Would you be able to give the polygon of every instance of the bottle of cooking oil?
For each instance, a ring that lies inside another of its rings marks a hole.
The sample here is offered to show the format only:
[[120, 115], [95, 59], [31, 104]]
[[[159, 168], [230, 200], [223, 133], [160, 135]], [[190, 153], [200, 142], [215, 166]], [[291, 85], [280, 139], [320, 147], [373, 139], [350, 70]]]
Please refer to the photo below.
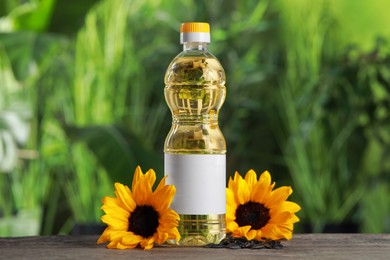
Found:
[[200, 246], [210, 243], [218, 243], [225, 235], [225, 226], [226, 200], [225, 196], [226, 178], [226, 145], [224, 137], [218, 126], [218, 113], [225, 99], [226, 94], [225, 83], [225, 72], [219, 61], [209, 52], [208, 47], [210, 40], [210, 27], [208, 23], [182, 23], [180, 30], [180, 41], [183, 46], [183, 51], [174, 58], [167, 70], [165, 76], [165, 98], [172, 114], [172, 127], [166, 139], [164, 149], [164, 169], [168, 184], [175, 185], [176, 193], [171, 206], [181, 217], [178, 229], [182, 237], [178, 245], [186, 246]]

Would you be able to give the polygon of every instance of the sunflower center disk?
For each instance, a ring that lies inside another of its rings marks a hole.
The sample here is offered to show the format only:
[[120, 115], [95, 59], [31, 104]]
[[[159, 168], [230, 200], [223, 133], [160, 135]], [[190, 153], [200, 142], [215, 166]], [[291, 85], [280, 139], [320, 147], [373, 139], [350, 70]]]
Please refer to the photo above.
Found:
[[252, 229], [257, 230], [261, 228], [267, 224], [270, 218], [269, 211], [269, 209], [267, 208], [262, 204], [250, 201], [245, 204], [240, 205], [237, 207], [236, 214], [236, 223], [240, 226], [246, 226], [250, 225]]
[[159, 224], [159, 215], [157, 211], [151, 206], [137, 206], [133, 212], [131, 214], [129, 218], [129, 224], [128, 231], [130, 231], [145, 238], [147, 238], [153, 235], [157, 230], [157, 228]]

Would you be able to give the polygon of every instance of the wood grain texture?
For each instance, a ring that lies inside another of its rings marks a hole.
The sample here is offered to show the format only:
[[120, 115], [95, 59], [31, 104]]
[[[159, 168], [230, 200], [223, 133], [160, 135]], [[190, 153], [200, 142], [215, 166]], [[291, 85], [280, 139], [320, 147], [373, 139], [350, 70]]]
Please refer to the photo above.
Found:
[[390, 259], [390, 234], [296, 234], [291, 241], [282, 241], [284, 249], [263, 249], [259, 250], [243, 249], [216, 249], [185, 247], [155, 247], [149, 251], [145, 251], [140, 249], [124, 250], [118, 250], [106, 249], [104, 245], [96, 245], [97, 236], [59, 236], [37, 237], [0, 238], [0, 259], [222, 259], [325, 259]]

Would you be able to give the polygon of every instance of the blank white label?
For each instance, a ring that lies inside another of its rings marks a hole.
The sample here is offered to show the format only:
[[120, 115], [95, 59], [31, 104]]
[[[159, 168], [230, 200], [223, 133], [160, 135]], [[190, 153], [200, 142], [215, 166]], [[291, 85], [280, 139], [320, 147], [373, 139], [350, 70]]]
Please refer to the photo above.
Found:
[[226, 155], [205, 155], [171, 154], [165, 153], [164, 164], [164, 171], [167, 178], [167, 184], [176, 186], [176, 192], [171, 206], [178, 214], [195, 215], [222, 214], [226, 214]]

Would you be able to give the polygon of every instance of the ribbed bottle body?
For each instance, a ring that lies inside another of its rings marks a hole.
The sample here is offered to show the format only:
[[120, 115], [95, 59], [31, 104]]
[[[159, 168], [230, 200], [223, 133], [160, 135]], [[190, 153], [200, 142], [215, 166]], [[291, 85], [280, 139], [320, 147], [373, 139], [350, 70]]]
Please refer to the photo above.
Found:
[[225, 235], [225, 224], [226, 202], [225, 193], [226, 181], [226, 142], [218, 124], [218, 113], [226, 97], [225, 78], [225, 73], [220, 63], [202, 44], [185, 45], [185, 50], [172, 61], [167, 70], [165, 77], [165, 98], [172, 114], [172, 126], [165, 141], [164, 150], [165, 155], [164, 166], [168, 184], [176, 185], [176, 194], [171, 206], [181, 217], [178, 229], [182, 237], [179, 245], [190, 246], [198, 246], [206, 244], [219, 242]]

